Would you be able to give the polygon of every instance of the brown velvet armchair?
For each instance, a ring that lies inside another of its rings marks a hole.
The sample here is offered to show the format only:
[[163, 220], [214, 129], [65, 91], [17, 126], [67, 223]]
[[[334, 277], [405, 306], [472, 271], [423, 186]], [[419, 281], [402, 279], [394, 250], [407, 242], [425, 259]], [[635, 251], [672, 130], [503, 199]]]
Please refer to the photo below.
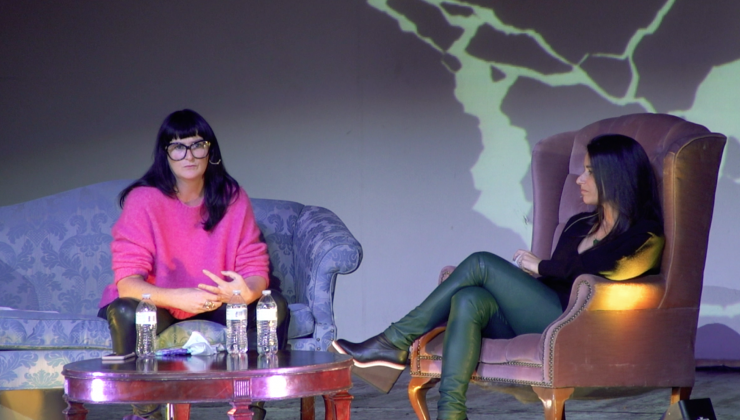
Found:
[[[598, 276], [582, 275], [574, 282], [568, 306], [562, 315], [541, 334], [528, 334], [509, 339], [483, 339], [479, 364], [472, 381], [531, 386], [544, 405], [546, 420], [565, 419], [564, 403], [577, 390], [600, 388], [672, 388], [671, 403], [688, 398], [693, 387], [695, 369], [694, 348], [708, 239], [719, 167], [726, 137], [674, 116], [659, 114], [634, 114], [598, 121], [577, 131], [558, 134], [540, 141], [534, 148], [532, 166], [534, 209], [532, 252], [543, 258], [549, 258], [566, 221], [577, 212], [590, 210], [582, 203], [575, 180], [582, 171], [587, 142], [596, 135], [614, 133], [632, 136], [644, 147], [655, 169], [662, 196], [666, 239], [660, 274], [624, 281], [611, 281]], [[408, 390], [410, 401], [419, 419], [427, 420], [426, 394], [440, 379], [444, 327], [439, 327], [414, 342], [410, 358], [411, 381]], [[442, 282], [449, 267], [439, 276]]]

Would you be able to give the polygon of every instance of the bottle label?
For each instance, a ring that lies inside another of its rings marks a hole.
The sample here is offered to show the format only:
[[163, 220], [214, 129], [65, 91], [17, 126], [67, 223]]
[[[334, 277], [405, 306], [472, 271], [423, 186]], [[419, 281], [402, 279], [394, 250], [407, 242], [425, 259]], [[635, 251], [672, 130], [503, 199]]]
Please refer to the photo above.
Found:
[[247, 318], [247, 312], [246, 308], [227, 308], [226, 315], [227, 320], [246, 320]]
[[258, 307], [256, 317], [258, 321], [277, 321], [278, 318], [277, 313], [277, 308], [273, 308], [267, 309], [268, 308], [259, 309]]
[[140, 312], [136, 314], [136, 325], [156, 325], [156, 312]]

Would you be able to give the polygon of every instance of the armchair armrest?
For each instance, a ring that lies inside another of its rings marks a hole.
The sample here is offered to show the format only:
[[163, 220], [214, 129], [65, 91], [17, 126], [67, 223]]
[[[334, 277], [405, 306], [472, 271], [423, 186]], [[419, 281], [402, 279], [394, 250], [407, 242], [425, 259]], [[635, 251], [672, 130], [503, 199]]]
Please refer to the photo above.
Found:
[[333, 310], [333, 302], [335, 283], [338, 274], [349, 274], [358, 268], [362, 259], [362, 247], [336, 214], [325, 208], [314, 206], [305, 206], [298, 217], [293, 234], [296, 302], [308, 305], [314, 317], [316, 325], [314, 335], [318, 346], [325, 350], [336, 337], [336, 329]]
[[[658, 275], [646, 276], [630, 280], [620, 281], [609, 280], [600, 276], [585, 274], [578, 277], [572, 287], [568, 306], [565, 310], [563, 316], [575, 309], [589, 311], [612, 310], [626, 310], [651, 309], [659, 307], [665, 292], [665, 286], [662, 276]], [[587, 285], [591, 295], [580, 308], [573, 308], [577, 305], [579, 290], [583, 285]]]
[[550, 324], [542, 334], [542, 346], [546, 357], [547, 347], [553, 347], [559, 331], [577, 322], [578, 318], [589, 312], [610, 311], [623, 311], [653, 309], [658, 307], [665, 291], [665, 287], [661, 276], [657, 275], [643, 277], [625, 281], [617, 281], [609, 280], [599, 276], [585, 274], [578, 277], [572, 287], [569, 302], [562, 315]]
[[[540, 347], [542, 354], [544, 381], [554, 387], [591, 386], [635, 386], [646, 377], [654, 378], [654, 383], [638, 385], [660, 387], [667, 383], [679, 383], [689, 387], [693, 382], [694, 357], [693, 342], [698, 308], [661, 308], [665, 288], [662, 275], [647, 276], [627, 281], [613, 281], [590, 275], [581, 275], [574, 282], [568, 307], [560, 317], [547, 327], [541, 338]], [[608, 380], [602, 373], [610, 372]]]
[[429, 357], [434, 355], [427, 352], [426, 349], [428, 343], [440, 334], [446, 330], [446, 325], [442, 325], [434, 328], [417, 339], [412, 343], [410, 359], [417, 359], [421, 356]]

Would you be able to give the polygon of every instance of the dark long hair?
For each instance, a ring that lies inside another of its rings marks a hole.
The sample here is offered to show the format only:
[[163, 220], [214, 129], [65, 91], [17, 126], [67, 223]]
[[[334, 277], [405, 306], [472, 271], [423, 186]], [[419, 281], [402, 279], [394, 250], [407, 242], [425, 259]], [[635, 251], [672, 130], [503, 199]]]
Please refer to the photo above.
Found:
[[211, 127], [203, 117], [194, 111], [187, 109], [174, 112], [165, 118], [159, 130], [153, 154], [153, 163], [144, 175], [123, 190], [119, 196], [119, 204], [122, 208], [127, 195], [135, 188], [142, 186], [155, 187], [164, 194], [170, 197], [176, 198], [176, 179], [169, 165], [166, 149], [172, 139], [199, 136], [210, 143], [208, 157], [209, 163], [204, 174], [204, 200], [205, 210], [203, 226], [206, 231], [211, 231], [223, 218], [229, 206], [237, 197], [239, 188], [238, 182], [228, 174], [222, 161], [222, 157], [218, 143]]
[[595, 182], [598, 190], [598, 205], [597, 209], [598, 219], [596, 226], [604, 221], [604, 204], [611, 204], [619, 213], [610, 232], [603, 241], [607, 241], [624, 232], [638, 220], [646, 219], [656, 221], [662, 227], [662, 213], [656, 178], [648, 157], [641, 145], [629, 136], [615, 134], [606, 134], [594, 138], [586, 145]]

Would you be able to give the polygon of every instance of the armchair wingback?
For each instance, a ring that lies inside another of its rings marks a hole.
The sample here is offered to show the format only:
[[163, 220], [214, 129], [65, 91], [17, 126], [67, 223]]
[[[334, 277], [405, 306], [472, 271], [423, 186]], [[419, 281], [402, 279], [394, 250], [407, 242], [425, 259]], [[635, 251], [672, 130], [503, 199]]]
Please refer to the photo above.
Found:
[[[665, 243], [660, 274], [618, 282], [591, 275], [578, 276], [573, 286], [569, 303], [563, 314], [541, 334], [526, 334], [510, 339], [484, 339], [479, 364], [473, 380], [531, 385], [545, 404], [545, 419], [564, 419], [564, 402], [576, 389], [596, 387], [667, 387], [673, 389], [672, 402], [689, 397], [694, 381], [694, 348], [705, 260], [719, 166], [726, 138], [710, 132], [704, 127], [673, 116], [657, 114], [634, 114], [595, 122], [577, 131], [558, 134], [540, 141], [534, 148], [532, 164], [534, 210], [532, 252], [543, 258], [550, 257], [567, 220], [576, 213], [589, 210], [582, 202], [575, 180], [582, 171], [587, 142], [597, 135], [610, 133], [627, 135], [636, 139], [645, 149], [656, 172], [663, 204]], [[410, 399], [420, 419], [429, 418], [423, 395], [440, 375], [442, 329], [438, 329], [417, 341], [412, 349]]]
[[[0, 379], [0, 390], [62, 388], [62, 365], [75, 361], [99, 356], [110, 349], [111, 343], [107, 323], [97, 317], [97, 305], [104, 287], [113, 280], [110, 264], [110, 230], [120, 214], [116, 196], [130, 181], [120, 180], [96, 184], [27, 202], [0, 208], [0, 308]], [[288, 300], [291, 313], [288, 335], [292, 349], [324, 350], [337, 335], [332, 304], [337, 275], [351, 273], [360, 265], [363, 249], [339, 218], [328, 209], [281, 200], [251, 199], [255, 215], [269, 250], [271, 265], [271, 282], [279, 287]], [[192, 330], [202, 331], [211, 341], [224, 340], [224, 329], [220, 325], [205, 321], [187, 321], [171, 327], [159, 336], [160, 346], [182, 345]]]

